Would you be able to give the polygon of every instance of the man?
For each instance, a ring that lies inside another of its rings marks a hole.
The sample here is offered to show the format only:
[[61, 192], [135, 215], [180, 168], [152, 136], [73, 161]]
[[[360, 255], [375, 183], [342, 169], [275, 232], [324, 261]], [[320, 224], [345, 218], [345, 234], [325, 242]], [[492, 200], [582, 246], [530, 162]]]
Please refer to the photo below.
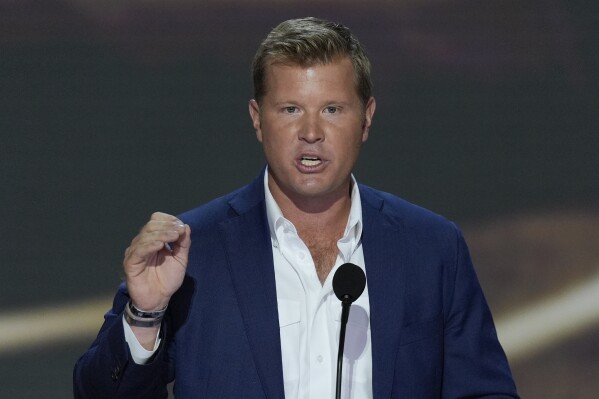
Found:
[[75, 396], [81, 398], [166, 398], [166, 384], [175, 379], [175, 396], [187, 398], [332, 398], [335, 392], [335, 372], [341, 307], [332, 290], [331, 279], [340, 264], [351, 262], [365, 270], [368, 288], [352, 307], [347, 331], [342, 392], [344, 398], [517, 398], [506, 359], [496, 337], [495, 329], [460, 232], [451, 222], [391, 195], [357, 184], [351, 174], [362, 143], [367, 140], [376, 105], [371, 93], [370, 65], [359, 43], [346, 27], [313, 18], [284, 21], [269, 34], [258, 50], [253, 65], [255, 95], [248, 108], [268, 165], [252, 184], [178, 217], [156, 212], [126, 250], [124, 265], [126, 283], [122, 286], [95, 342], [75, 366]]

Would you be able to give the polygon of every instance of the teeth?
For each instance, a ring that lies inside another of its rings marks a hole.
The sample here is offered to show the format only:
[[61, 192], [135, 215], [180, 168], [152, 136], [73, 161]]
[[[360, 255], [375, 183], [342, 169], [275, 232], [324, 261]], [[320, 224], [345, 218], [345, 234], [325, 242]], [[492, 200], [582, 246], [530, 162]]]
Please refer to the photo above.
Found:
[[302, 165], [309, 166], [315, 166], [320, 164], [321, 162], [322, 161], [318, 158], [308, 157], [302, 157], [301, 162]]

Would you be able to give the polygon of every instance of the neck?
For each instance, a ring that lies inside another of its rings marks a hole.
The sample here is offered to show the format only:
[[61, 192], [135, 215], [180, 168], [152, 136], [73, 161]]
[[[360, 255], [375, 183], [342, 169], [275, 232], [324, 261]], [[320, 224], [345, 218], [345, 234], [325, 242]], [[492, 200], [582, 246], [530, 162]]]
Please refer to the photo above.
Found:
[[311, 197], [289, 195], [276, 183], [270, 174], [268, 180], [269, 188], [283, 215], [294, 224], [299, 231], [303, 231], [310, 230], [337, 235], [341, 225], [341, 235], [345, 228], [351, 207], [351, 180], [348, 175], [347, 183], [334, 193]]

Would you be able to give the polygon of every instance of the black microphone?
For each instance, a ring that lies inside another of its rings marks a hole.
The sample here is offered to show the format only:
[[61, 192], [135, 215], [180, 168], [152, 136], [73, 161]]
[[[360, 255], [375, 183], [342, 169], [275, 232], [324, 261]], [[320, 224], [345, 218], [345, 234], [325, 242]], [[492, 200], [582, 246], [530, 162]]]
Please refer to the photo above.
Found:
[[334, 292], [342, 303], [342, 309], [340, 335], [337, 365], [336, 392], [336, 399], [340, 399], [341, 395], [341, 386], [342, 370], [344, 346], [346, 326], [349, 316], [350, 308], [351, 304], [360, 297], [364, 290], [366, 285], [366, 277], [363, 270], [359, 267], [351, 263], [345, 263], [338, 268], [334, 275], [332, 283]]

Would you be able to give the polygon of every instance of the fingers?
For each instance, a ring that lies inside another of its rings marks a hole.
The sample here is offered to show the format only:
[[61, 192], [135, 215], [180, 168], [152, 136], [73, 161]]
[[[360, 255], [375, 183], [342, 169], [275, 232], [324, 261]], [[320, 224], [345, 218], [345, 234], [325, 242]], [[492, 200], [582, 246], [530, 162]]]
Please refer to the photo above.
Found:
[[142, 263], [149, 258], [164, 248], [164, 242], [159, 240], [150, 240], [146, 241], [134, 243], [129, 247], [127, 249], [125, 253], [125, 258], [124, 262], [125, 266], [130, 265], [134, 265]]
[[150, 220], [153, 221], [166, 221], [177, 222], [182, 223], [179, 219], [172, 215], [160, 212], [155, 212], [151, 215]]
[[[156, 239], [162, 240], [164, 242], [172, 242], [177, 240], [180, 234], [184, 234], [185, 228], [184, 223], [174, 216], [162, 213], [154, 213], [149, 221], [143, 226], [138, 235], [133, 240], [143, 240], [154, 237]], [[166, 235], [170, 235], [170, 237], [163, 237]]]
[[183, 222], [174, 216], [162, 213], [156, 212], [151, 217], [149, 221], [142, 229], [139, 233], [150, 232], [168, 230], [172, 230], [176, 231], [181, 235], [185, 230]]
[[188, 250], [190, 243], [190, 228], [180, 220], [174, 216], [165, 213], [157, 212], [151, 215], [151, 219], [142, 228], [137, 236], [132, 240], [131, 244], [125, 253], [125, 264], [135, 264], [143, 262], [149, 257], [161, 250], [166, 248], [169, 252], [173, 250], [168, 245], [168, 243], [174, 243], [172, 247], [179, 248], [183, 245], [185, 254]]

